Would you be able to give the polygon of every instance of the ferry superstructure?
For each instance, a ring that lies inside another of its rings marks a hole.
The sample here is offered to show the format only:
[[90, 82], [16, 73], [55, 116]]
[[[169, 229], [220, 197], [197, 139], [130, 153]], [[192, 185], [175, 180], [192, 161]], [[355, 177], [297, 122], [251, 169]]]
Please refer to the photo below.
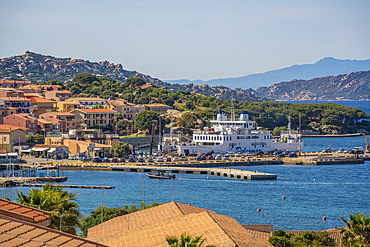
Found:
[[190, 154], [208, 152], [212, 151], [221, 153], [230, 152], [237, 152], [258, 151], [256, 150], [265, 151], [276, 150], [299, 151], [303, 149], [303, 142], [300, 138], [298, 131], [292, 131], [289, 122], [288, 131], [282, 131], [280, 137], [274, 139], [271, 131], [265, 131], [259, 128], [256, 128], [256, 122], [249, 120], [248, 113], [242, 111], [238, 120], [232, 115], [230, 121], [227, 117], [224, 112], [219, 111], [217, 114], [217, 120], [210, 120], [211, 126], [210, 128], [204, 128], [203, 131], [193, 132], [193, 139], [191, 143], [178, 145], [178, 152], [181, 154]]

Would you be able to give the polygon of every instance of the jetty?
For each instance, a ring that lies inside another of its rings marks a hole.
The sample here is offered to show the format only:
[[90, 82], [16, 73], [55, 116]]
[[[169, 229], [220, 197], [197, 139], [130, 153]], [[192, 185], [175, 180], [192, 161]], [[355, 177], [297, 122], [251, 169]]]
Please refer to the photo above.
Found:
[[[58, 185], [60, 184], [56, 185], [63, 188], [76, 188], [93, 189], [113, 189], [116, 187], [114, 186], [103, 186], [85, 185]], [[19, 184], [16, 186], [25, 187], [43, 187], [47, 184], [33, 184], [28, 183], [26, 184]]]
[[216, 168], [210, 168], [188, 167], [172, 167], [152, 166], [148, 167], [136, 166], [111, 166], [112, 171], [137, 172], [142, 172], [142, 173], [162, 171], [166, 173], [192, 174], [200, 174], [217, 176], [233, 178], [239, 179], [258, 180], [276, 180], [278, 175], [273, 174], [257, 172], [247, 171], [240, 169], [222, 168], [224, 169]]
[[63, 176], [65, 177], [1, 177], [0, 180], [0, 187], [7, 187], [18, 186], [22, 184], [26, 184], [30, 183], [30, 184], [50, 182], [54, 183], [57, 182], [63, 182], [67, 180], [67, 177]]

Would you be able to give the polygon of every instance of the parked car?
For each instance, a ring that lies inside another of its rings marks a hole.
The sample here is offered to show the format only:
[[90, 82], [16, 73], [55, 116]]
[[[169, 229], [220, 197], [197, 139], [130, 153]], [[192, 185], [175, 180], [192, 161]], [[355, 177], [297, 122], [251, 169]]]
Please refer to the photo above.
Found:
[[76, 155], [70, 155], [69, 157], [68, 155], [68, 160], [76, 160], [77, 159]]
[[154, 161], [152, 157], [148, 157], [147, 162], [154, 162]]
[[284, 158], [286, 155], [283, 153], [281, 153], [277, 155], [274, 157], [280, 158]]
[[230, 156], [228, 155], [224, 155], [222, 158], [222, 160], [229, 160], [230, 158]]
[[129, 162], [136, 162], [136, 159], [134, 157], [130, 157], [129, 160]]
[[214, 160], [214, 157], [211, 155], [210, 155], [206, 157], [206, 160]]
[[171, 162], [171, 157], [167, 157], [166, 160], [166, 162]]
[[297, 153], [293, 152], [291, 152], [291, 154], [290, 152], [288, 156], [290, 157], [297, 158], [298, 157]]
[[117, 158], [113, 158], [112, 157], [111, 162], [117, 163], [118, 161], [118, 159]]
[[58, 155], [54, 155], [53, 158], [54, 159], [58, 160], [62, 160], [62, 156]]
[[175, 161], [179, 161], [179, 158], [178, 157], [174, 157], [173, 159], [174, 163]]
[[157, 162], [164, 162], [164, 160], [162, 156], [160, 156], [157, 158]]
[[103, 161], [102, 160], [100, 157], [95, 157], [94, 159], [93, 157], [93, 162], [99, 163]]
[[186, 161], [187, 159], [187, 157], [186, 156], [182, 156], [180, 157], [181, 161]]
[[124, 163], [125, 161], [125, 159], [124, 158], [120, 158], [119, 157], [118, 162]]
[[216, 155], [215, 159], [217, 160], [221, 160], [222, 159], [222, 155], [221, 154], [217, 154], [219, 155]]
[[110, 162], [109, 158], [105, 158], [104, 157], [103, 162]]
[[88, 156], [84, 156], [86, 157], [83, 157], [83, 161], [91, 161], [92, 159], [92, 158]]
[[140, 157], [141, 158], [138, 158], [137, 162], [144, 163], [145, 162], [144, 158]]

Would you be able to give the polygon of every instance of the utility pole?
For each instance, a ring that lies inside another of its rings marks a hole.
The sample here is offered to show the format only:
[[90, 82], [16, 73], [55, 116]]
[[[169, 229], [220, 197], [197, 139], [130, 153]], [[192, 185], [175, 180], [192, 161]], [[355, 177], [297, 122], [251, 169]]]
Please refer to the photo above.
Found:
[[162, 148], [161, 145], [161, 119], [159, 116], [159, 146], [158, 144], [159, 148], [159, 150], [160, 152]]
[[156, 126], [158, 121], [157, 120], [153, 120], [152, 129], [152, 135], [150, 145], [150, 156], [152, 156], [152, 151], [154, 142], [154, 138]]
[[145, 193], [144, 186], [145, 176], [142, 176], [143, 180], [143, 209], [145, 209], [145, 194], [144, 191]]
[[171, 178], [172, 184], [172, 201], [174, 201], [173, 196], [173, 177]]
[[101, 223], [103, 223], [103, 193], [104, 185], [106, 184], [101, 184], [102, 191], [102, 195], [101, 208]]
[[301, 153], [301, 114], [299, 114], [299, 134], [298, 132], [299, 136], [299, 156]]

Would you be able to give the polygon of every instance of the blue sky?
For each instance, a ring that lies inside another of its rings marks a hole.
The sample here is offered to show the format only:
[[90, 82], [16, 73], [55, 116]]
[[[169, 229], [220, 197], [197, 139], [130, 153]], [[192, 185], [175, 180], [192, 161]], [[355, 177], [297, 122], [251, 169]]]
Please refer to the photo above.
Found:
[[244, 0], [215, 0], [211, 1], [144, 0], [129, 1], [121, 0], [69, 0], [57, 1], [35, 0], [0, 0], [0, 58], [23, 54], [26, 50], [57, 57], [80, 58], [95, 62], [106, 60], [123, 65], [125, 69], [138, 71], [163, 80], [170, 79], [211, 79], [235, 77], [277, 69], [299, 64], [313, 63], [328, 56], [340, 59], [356, 59], [361, 60], [370, 58], [370, 14], [370, 0], [335, 0], [317, 1], [283, 0], [279, 1], [267, 0], [254, 1]]

